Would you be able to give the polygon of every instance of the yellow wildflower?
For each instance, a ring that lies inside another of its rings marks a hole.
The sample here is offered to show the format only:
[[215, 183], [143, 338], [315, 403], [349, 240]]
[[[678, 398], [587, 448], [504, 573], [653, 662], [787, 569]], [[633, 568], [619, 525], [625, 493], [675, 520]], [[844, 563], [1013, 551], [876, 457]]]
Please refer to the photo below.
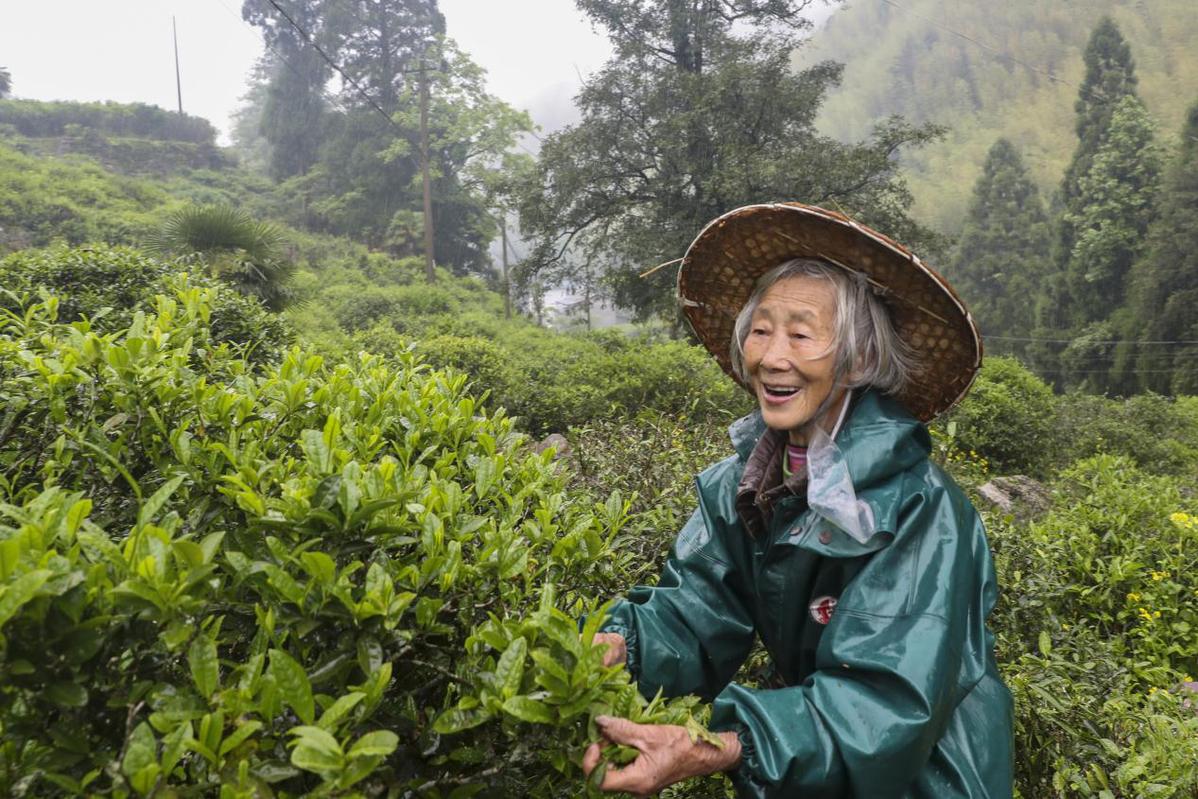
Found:
[[1153, 615], [1152, 613], [1153, 618], [1159, 618], [1161, 617], [1161, 613], [1158, 609], [1157, 611], [1153, 611]]
[[[1130, 602], [1138, 602], [1141, 598], [1141, 594], [1134, 592], [1130, 592], [1126, 595], [1126, 599]], [[1198, 593], [1198, 590], [1195, 591]]]
[[1164, 579], [1168, 576], [1168, 571], [1155, 571], [1155, 570], [1151, 572], [1151, 577], [1153, 581], [1160, 581]]
[[1151, 621], [1153, 617], [1151, 613], [1144, 607], [1140, 607], [1138, 610], [1138, 613], [1141, 618], [1147, 621]]
[[1151, 686], [1149, 689], [1149, 695], [1153, 694], [1158, 690], [1155, 686]]

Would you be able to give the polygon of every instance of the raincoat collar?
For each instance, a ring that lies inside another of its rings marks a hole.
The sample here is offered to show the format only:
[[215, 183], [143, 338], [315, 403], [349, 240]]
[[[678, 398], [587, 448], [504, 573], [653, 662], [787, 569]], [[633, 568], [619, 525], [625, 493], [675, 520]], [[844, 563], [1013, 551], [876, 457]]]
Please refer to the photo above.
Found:
[[[930, 451], [930, 439], [925, 427], [895, 400], [875, 390], [865, 390], [855, 395], [846, 420], [835, 439], [844, 457], [857, 497], [869, 503], [873, 511], [877, 532], [893, 535], [898, 531], [898, 516], [903, 498], [899, 483], [901, 475], [927, 458]], [[767, 429], [759, 410], [735, 422], [729, 429], [729, 435], [742, 463], [746, 464]], [[843, 533], [835, 541], [838, 548], [873, 550], [882, 543], [862, 546]]]

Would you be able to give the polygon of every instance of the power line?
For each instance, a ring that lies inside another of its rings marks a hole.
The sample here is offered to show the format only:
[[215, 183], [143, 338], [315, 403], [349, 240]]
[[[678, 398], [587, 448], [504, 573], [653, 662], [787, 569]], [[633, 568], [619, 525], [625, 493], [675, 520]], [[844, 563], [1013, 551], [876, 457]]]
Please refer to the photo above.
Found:
[[985, 339], [1000, 341], [1010, 341], [1044, 343], [1062, 343], [1066, 344], [1080, 342], [1097, 345], [1113, 345], [1124, 344], [1147, 345], [1191, 345], [1198, 344], [1198, 339], [1188, 340], [1137, 340], [1133, 339], [1119, 340], [1086, 340], [1082, 338], [1049, 338], [984, 335]]
[[[358, 92], [360, 96], [380, 114], [386, 119], [388, 123], [403, 135], [407, 134], [394, 120], [364, 89], [356, 80], [342, 69], [324, 50], [307, 31], [280, 7], [276, 0], [266, 0], [301, 36], [306, 43], [312, 46], [324, 61]], [[426, 71], [426, 67], [421, 69], [412, 71]]]
[[[258, 33], [254, 26], [232, 9], [222, 0], [217, 0], [222, 7], [241, 22], [256, 40], [260, 40], [265, 48], [296, 76], [306, 80], [306, 76], [285, 56], [262, 37]], [[335, 95], [321, 87], [316, 89], [322, 97], [347, 114], [351, 110]]]

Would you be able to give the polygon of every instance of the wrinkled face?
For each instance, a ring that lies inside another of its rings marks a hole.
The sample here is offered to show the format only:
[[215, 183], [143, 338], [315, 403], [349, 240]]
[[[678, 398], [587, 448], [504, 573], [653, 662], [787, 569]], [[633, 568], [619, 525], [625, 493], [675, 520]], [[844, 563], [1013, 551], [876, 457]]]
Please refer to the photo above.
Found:
[[750, 330], [743, 344], [744, 362], [766, 423], [770, 428], [791, 431], [791, 440], [796, 443], [806, 443], [806, 425], [811, 422], [820, 405], [834, 390], [834, 349], [835, 288], [830, 281], [810, 276], [797, 276], [779, 281], [768, 290], [751, 318]]

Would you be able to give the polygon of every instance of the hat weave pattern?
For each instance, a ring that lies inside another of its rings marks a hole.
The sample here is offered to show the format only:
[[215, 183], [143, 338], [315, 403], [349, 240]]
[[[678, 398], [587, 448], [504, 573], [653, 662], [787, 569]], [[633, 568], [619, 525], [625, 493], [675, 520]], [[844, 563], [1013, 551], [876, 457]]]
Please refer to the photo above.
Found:
[[707, 225], [686, 251], [678, 276], [678, 293], [683, 312], [700, 341], [729, 375], [744, 385], [733, 372], [729, 352], [736, 316], [749, 298], [761, 275], [791, 258], [817, 258], [864, 276], [891, 309], [897, 332], [920, 356], [920, 369], [898, 398], [913, 415], [926, 422], [949, 409], [966, 394], [982, 362], [982, 341], [971, 315], [948, 283], [903, 246], [844, 215], [798, 202], [746, 206], [725, 214]]

